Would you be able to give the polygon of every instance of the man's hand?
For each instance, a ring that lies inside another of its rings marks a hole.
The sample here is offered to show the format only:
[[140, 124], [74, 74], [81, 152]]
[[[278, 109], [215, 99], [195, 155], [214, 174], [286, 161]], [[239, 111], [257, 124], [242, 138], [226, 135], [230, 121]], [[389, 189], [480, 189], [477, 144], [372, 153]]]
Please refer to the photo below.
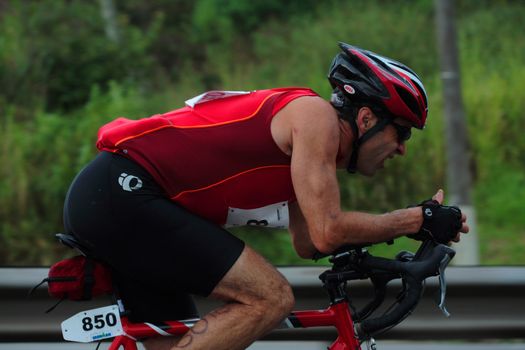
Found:
[[423, 223], [419, 232], [415, 234], [408, 235], [408, 237], [418, 240], [422, 240], [431, 239], [437, 242], [446, 244], [452, 241], [459, 242], [461, 233], [467, 233], [469, 229], [466, 223], [466, 215], [462, 213], [458, 207], [454, 206], [445, 206], [442, 204], [444, 199], [444, 192], [440, 189], [432, 198], [419, 204], [422, 208], [423, 219]]

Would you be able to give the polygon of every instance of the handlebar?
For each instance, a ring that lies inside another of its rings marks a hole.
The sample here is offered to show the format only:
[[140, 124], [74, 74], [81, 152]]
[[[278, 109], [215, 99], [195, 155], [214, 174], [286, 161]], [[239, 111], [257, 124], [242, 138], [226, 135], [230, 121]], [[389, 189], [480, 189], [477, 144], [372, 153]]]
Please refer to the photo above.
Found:
[[[442, 244], [437, 244], [432, 241], [424, 241], [416, 253], [401, 252], [395, 259], [390, 259], [372, 256], [361, 248], [355, 247], [346, 248], [346, 252], [334, 255], [330, 260], [333, 264], [333, 268], [319, 276], [331, 294], [332, 301], [337, 301], [334, 296], [333, 286], [350, 280], [370, 278], [375, 288], [375, 299], [358, 312], [353, 315], [357, 334], [361, 338], [367, 338], [397, 324], [410, 315], [418, 303], [423, 292], [424, 282], [428, 277], [440, 275], [440, 282], [444, 283], [443, 271], [455, 254], [454, 249]], [[399, 299], [396, 307], [382, 316], [370, 319], [365, 319], [379, 307], [384, 300], [386, 293], [386, 284], [392, 280], [400, 278], [403, 282], [404, 292]], [[444, 294], [442, 290], [440, 307], [445, 314], [447, 313], [444, 307]]]
[[423, 290], [423, 283], [426, 278], [438, 275], [443, 262], [447, 264], [456, 252], [451, 248], [442, 244], [435, 245], [429, 241], [423, 243], [413, 260], [409, 261], [400, 261], [374, 257], [369, 255], [363, 259], [361, 266], [366, 269], [375, 269], [398, 273], [400, 274], [401, 278], [406, 285], [406, 293], [399, 303], [397, 307], [385, 315], [377, 318], [364, 320], [356, 325], [358, 334], [372, 334], [377, 331], [389, 327], [398, 323], [408, 316], [417, 305], [422, 294]]

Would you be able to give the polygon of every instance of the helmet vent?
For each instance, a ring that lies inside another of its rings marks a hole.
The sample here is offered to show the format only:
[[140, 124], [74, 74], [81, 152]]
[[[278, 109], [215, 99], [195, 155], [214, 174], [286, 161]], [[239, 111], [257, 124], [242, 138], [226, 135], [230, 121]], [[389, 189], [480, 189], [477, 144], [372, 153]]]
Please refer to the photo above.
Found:
[[371, 59], [377, 64], [384, 68], [385, 69], [389, 71], [392, 69], [376, 56], [372, 54], [367, 54], [367, 57]]
[[404, 102], [409, 108], [417, 117], [421, 119], [422, 118], [422, 114], [420, 110], [418, 102], [416, 101], [412, 95], [400, 87], [395, 85], [395, 89], [398, 94]]
[[421, 86], [415, 81], [413, 81], [413, 82], [417, 89], [419, 93], [423, 98], [424, 99], [424, 103], [425, 107], [428, 106], [428, 102], [427, 100], [426, 93], [422, 86]]
[[375, 63], [386, 71], [393, 75], [397, 78], [403, 81], [406, 81], [406, 79], [401, 76], [391, 67], [386, 63], [377, 57], [373, 55], [368, 55], [367, 57], [371, 58]]

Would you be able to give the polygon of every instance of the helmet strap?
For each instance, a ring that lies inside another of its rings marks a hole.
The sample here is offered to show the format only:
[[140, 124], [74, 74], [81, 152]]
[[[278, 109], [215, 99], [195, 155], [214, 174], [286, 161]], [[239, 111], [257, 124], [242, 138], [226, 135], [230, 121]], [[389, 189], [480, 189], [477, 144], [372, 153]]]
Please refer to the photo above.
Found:
[[357, 169], [357, 164], [359, 149], [362, 144], [363, 144], [378, 132], [383, 131], [386, 126], [391, 123], [391, 118], [381, 118], [373, 127], [368, 130], [360, 137], [358, 137], [359, 134], [356, 120], [354, 119], [349, 120], [351, 126], [354, 134], [355, 135], [353, 143], [352, 153], [350, 157], [350, 161], [347, 167], [347, 171], [352, 174], [356, 173]]
[[351, 125], [353, 131], [354, 137], [352, 148], [352, 152], [350, 157], [350, 161], [347, 167], [347, 171], [351, 174], [355, 174], [357, 170], [356, 166], [357, 166], [358, 151], [360, 144], [358, 136], [358, 130], [357, 123], [355, 119], [354, 119], [349, 120], [350, 127]]

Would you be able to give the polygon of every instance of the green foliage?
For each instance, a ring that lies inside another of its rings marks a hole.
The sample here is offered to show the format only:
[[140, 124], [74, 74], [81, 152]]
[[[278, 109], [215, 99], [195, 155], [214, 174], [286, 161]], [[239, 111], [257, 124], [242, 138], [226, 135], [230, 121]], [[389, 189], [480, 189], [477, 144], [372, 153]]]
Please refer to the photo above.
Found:
[[[73, 177], [94, 156], [96, 132], [101, 125], [118, 116], [138, 118], [180, 107], [184, 100], [206, 89], [256, 89], [292, 85], [309, 86], [326, 98], [331, 94], [326, 74], [332, 56], [338, 52], [337, 41], [341, 40], [396, 58], [414, 68], [423, 79], [430, 97], [429, 126], [422, 132], [414, 132], [405, 157], [389, 161], [385, 169], [372, 179], [339, 173], [343, 208], [363, 211], [384, 212], [418, 202], [445, 186], [445, 149], [443, 131], [441, 82], [439, 78], [432, 1], [382, 1], [268, 1], [162, 0], [151, 2], [132, 0], [117, 3], [117, 24], [123, 40], [119, 45], [106, 37], [98, 3], [75, 0], [52, 0], [30, 1], [14, 0], [0, 4], [0, 238], [0, 264], [46, 264], [67, 253], [53, 241], [51, 234], [61, 230], [62, 201]], [[521, 1], [458, 1], [458, 9], [463, 95], [467, 114], [475, 181], [474, 197], [478, 215], [483, 263], [525, 263], [524, 217], [521, 210], [525, 196], [525, 139], [521, 134], [525, 127], [525, 45], [520, 23], [525, 16], [525, 7]], [[295, 255], [287, 232], [238, 229], [234, 232], [276, 264], [306, 263]], [[404, 238], [393, 246], [379, 245], [372, 250], [381, 255], [391, 255], [400, 249], [415, 250], [416, 243]]]
[[512, 227], [517, 230], [525, 227], [525, 215], [523, 215], [523, 200], [525, 197], [525, 172], [502, 166], [492, 171], [491, 181], [487, 181], [491, 186], [478, 186], [476, 193], [476, 206], [479, 212], [478, 215], [483, 223], [489, 223], [496, 226], [502, 226]]
[[198, 34], [196, 39], [204, 42], [209, 41], [213, 41], [221, 43], [229, 43], [231, 39], [239, 33], [248, 33], [257, 29], [268, 20], [273, 19], [282, 19], [288, 17], [292, 12], [294, 14], [307, 12], [313, 7], [316, 1], [312, 0], [291, 0], [284, 2], [277, 0], [254, 0], [250, 1], [238, 0], [201, 0], [196, 3], [195, 10], [193, 14], [193, 23]]
[[90, 2], [57, 0], [43, 0], [41, 1], [11, 1], [0, 23], [0, 65], [0, 95], [7, 96], [7, 102], [20, 106], [27, 106], [30, 110], [45, 104], [48, 110], [69, 110], [87, 102], [91, 88], [95, 84], [105, 86], [110, 79], [139, 82], [152, 71], [152, 60], [146, 53], [152, 39], [157, 33], [142, 32], [129, 25], [125, 25], [126, 18], [120, 18], [122, 43], [113, 42], [105, 35], [104, 27], [99, 8]]
[[[525, 220], [522, 214], [525, 195], [525, 159], [523, 155], [525, 148], [525, 139], [522, 135], [525, 125], [525, 44], [522, 31], [516, 31], [515, 25], [525, 13], [524, 5], [514, 2], [499, 2], [507, 6], [489, 7], [480, 9], [471, 15], [462, 19], [463, 24], [460, 37], [461, 46], [469, 49], [462, 51], [464, 96], [466, 103], [477, 183], [475, 191], [475, 199], [482, 237], [482, 247], [490, 263], [495, 261], [494, 255], [488, 253], [494, 248], [513, 251], [518, 247], [525, 248], [525, 241], [516, 238], [523, 234]], [[523, 254], [511, 254], [515, 262], [523, 263]], [[509, 262], [508, 254], [501, 254], [502, 258]], [[499, 237], [497, 244], [494, 237]], [[510, 232], [515, 231], [514, 237]]]
[[483, 258], [483, 264], [488, 265], [524, 265], [523, 252], [525, 249], [525, 231], [522, 226], [518, 227], [511, 225], [496, 225], [489, 222], [480, 227], [481, 244], [480, 249], [480, 253]]
[[189, 73], [186, 68], [187, 63], [197, 66], [203, 63], [205, 55], [201, 47], [202, 43], [195, 39], [197, 34], [193, 19], [194, 8], [200, 2], [192, 0], [159, 0], [153, 1], [131, 0], [116, 2], [117, 11], [121, 16], [125, 16], [129, 24], [148, 33], [149, 48], [147, 53], [155, 62], [155, 68], [158, 72], [150, 83], [156, 84], [168, 82], [182, 78]]
[[[523, 170], [525, 163], [523, 153], [525, 139], [520, 136], [525, 126], [525, 114], [522, 103], [525, 99], [524, 80], [525, 82], [525, 46], [521, 31], [516, 31], [511, 21], [519, 21], [524, 12], [522, 6], [510, 6], [496, 11], [480, 11], [465, 21], [465, 28], [461, 33], [461, 41], [470, 48], [462, 54], [463, 65], [469, 69], [464, 72], [464, 85], [472, 88], [464, 88], [468, 115], [471, 128], [471, 137], [474, 147], [478, 150], [476, 160], [479, 165], [479, 180], [486, 180], [492, 176], [494, 170], [503, 165], [510, 165]], [[494, 35], [487, 27], [497, 26], [499, 40], [494, 40]], [[475, 132], [481, 129], [485, 131], [483, 133]]]

